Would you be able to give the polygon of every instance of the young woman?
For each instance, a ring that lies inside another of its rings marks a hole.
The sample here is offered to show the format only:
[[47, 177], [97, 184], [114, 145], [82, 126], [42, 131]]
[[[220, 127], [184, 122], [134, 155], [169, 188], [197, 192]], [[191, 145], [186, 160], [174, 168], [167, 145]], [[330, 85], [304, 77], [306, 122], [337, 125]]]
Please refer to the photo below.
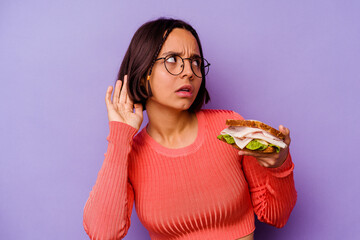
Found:
[[[84, 209], [84, 228], [91, 239], [124, 239], [130, 226], [130, 219], [134, 202], [139, 219], [147, 229], [152, 240], [170, 240], [200, 239], [213, 240], [253, 239], [255, 213], [259, 220], [280, 228], [285, 225], [296, 202], [296, 193], [293, 177], [293, 165], [288, 147], [275, 154], [261, 154], [240, 151], [218, 140], [217, 136], [225, 127], [225, 119], [243, 119], [238, 113], [228, 110], [218, 110], [202, 109], [202, 105], [208, 102], [210, 98], [205, 87], [205, 77], [209, 68], [209, 64], [204, 57], [198, 35], [190, 25], [180, 20], [160, 18], [146, 23], [137, 30], [132, 39], [121, 66], [114, 90], [109, 85], [105, 99], [108, 113], [110, 133], [107, 138], [108, 146], [104, 161]], [[146, 108], [149, 123], [138, 134], [143, 118], [143, 112]], [[290, 144], [289, 129], [280, 125], [280, 131], [286, 135], [285, 143]]]

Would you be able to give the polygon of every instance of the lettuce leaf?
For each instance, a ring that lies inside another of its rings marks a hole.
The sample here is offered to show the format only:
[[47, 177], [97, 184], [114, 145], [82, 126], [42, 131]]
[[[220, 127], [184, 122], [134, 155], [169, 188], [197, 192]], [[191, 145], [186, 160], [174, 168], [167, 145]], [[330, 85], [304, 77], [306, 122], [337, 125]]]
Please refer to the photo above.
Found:
[[227, 134], [223, 135], [218, 135], [217, 137], [220, 141], [222, 138], [223, 137], [225, 139], [228, 144], [234, 144], [235, 142], [235, 141], [232, 136], [231, 136]]
[[253, 139], [246, 147], [247, 149], [254, 150], [264, 150], [269, 146], [274, 147], [277, 153], [279, 153], [280, 149], [280, 147], [270, 143], [268, 143], [268, 145], [263, 144], [260, 142], [256, 140], [258, 139]]
[[[269, 143], [268, 145], [263, 144], [256, 139], [254, 139], [246, 145], [246, 148], [250, 150], [265, 150], [267, 147], [268, 146], [274, 147], [275, 148], [277, 153], [279, 153], [280, 149], [280, 147]], [[221, 135], [221, 134], [216, 137], [220, 140], [223, 138], [225, 139], [228, 144], [235, 144], [235, 141], [233, 137], [227, 134], [223, 135]]]
[[256, 139], [254, 139], [246, 145], [246, 148], [250, 150], [263, 150], [267, 148], [267, 145], [263, 144]]

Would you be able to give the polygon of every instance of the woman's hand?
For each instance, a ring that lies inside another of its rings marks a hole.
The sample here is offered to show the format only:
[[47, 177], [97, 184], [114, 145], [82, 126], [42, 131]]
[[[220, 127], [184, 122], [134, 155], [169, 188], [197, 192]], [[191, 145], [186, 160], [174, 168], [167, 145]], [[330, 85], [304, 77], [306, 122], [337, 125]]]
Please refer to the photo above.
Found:
[[256, 158], [259, 164], [265, 167], [271, 168], [275, 168], [281, 166], [286, 159], [289, 151], [289, 146], [291, 141], [290, 136], [290, 130], [282, 125], [279, 126], [279, 131], [283, 133], [285, 136], [284, 142], [287, 144], [287, 148], [282, 149], [281, 148], [279, 153], [270, 153], [272, 154], [266, 153], [261, 153], [255, 152], [248, 150], [240, 150], [237, 154], [242, 155], [252, 156]]
[[[139, 130], [143, 120], [143, 107], [141, 103], [136, 104], [134, 105], [132, 99], [131, 101], [127, 93], [127, 76], [125, 74], [123, 87], [121, 88], [123, 80], [117, 80], [113, 96], [113, 102], [111, 102], [112, 86], [108, 87], [105, 100], [107, 108], [109, 121], [116, 121], [120, 122], [125, 123]], [[133, 110], [135, 107], [135, 113]], [[120, 89], [122, 90], [120, 94]]]

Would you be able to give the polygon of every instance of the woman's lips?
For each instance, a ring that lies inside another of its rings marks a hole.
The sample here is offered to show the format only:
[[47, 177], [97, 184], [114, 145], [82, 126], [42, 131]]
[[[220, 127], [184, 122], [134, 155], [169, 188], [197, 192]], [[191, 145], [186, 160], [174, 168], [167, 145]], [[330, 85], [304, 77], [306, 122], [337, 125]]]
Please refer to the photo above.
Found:
[[192, 97], [192, 93], [191, 92], [183, 91], [177, 91], [176, 94], [181, 97], [191, 98]]
[[190, 98], [192, 97], [193, 87], [189, 84], [185, 84], [176, 91], [176, 94], [181, 97]]

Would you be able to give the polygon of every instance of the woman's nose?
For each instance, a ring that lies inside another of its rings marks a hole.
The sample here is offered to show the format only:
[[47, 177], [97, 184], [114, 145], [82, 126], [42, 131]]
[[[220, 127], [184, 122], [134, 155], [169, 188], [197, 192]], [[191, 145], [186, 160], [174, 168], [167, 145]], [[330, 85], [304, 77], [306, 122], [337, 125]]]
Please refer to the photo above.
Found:
[[191, 60], [189, 59], [184, 59], [184, 66], [183, 66], [184, 68], [182, 74], [183, 76], [187, 75], [185, 76], [193, 76], [194, 74], [191, 67]]

